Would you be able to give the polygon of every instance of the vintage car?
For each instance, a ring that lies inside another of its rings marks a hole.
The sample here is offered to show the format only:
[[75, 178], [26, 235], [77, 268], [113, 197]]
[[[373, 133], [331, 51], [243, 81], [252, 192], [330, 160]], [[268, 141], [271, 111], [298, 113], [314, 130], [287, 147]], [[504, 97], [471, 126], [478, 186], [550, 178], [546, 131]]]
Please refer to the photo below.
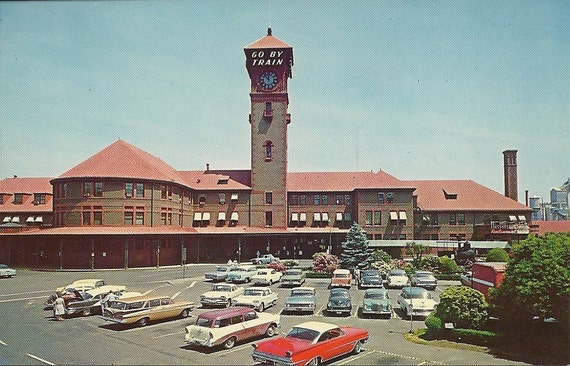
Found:
[[347, 269], [337, 269], [333, 271], [333, 273], [331, 279], [330, 287], [343, 287], [350, 288], [351, 286], [352, 280], [352, 276], [351, 272]]
[[281, 284], [284, 286], [301, 286], [305, 281], [305, 274], [302, 269], [296, 268], [292, 268], [294, 269], [289, 269], [285, 271], [285, 272], [281, 278]]
[[206, 280], [219, 281], [225, 281], [229, 273], [237, 268], [237, 266], [231, 265], [221, 265], [223, 266], [218, 266], [215, 271], [206, 273], [204, 275]]
[[472, 271], [468, 271], [460, 277], [460, 281], [462, 285], [472, 287], [473, 285], [472, 275]]
[[250, 287], [245, 289], [243, 295], [238, 296], [232, 299], [232, 306], [245, 307], [253, 308], [258, 311], [262, 312], [268, 307], [276, 305], [278, 298], [278, 294], [274, 292], [269, 288], [265, 287]]
[[4, 264], [0, 264], [0, 278], [10, 278], [15, 276], [16, 274], [16, 270], [9, 267], [8, 265]]
[[242, 265], [228, 273], [226, 280], [227, 282], [240, 283], [251, 282], [251, 277], [257, 273], [257, 266], [253, 265]]
[[361, 309], [362, 315], [375, 315], [386, 316], [391, 319], [392, 312], [392, 308], [390, 296], [387, 290], [382, 288], [370, 288], [365, 290], [363, 301]]
[[388, 272], [386, 277], [387, 283], [387, 287], [394, 288], [394, 287], [398, 287], [400, 288], [405, 286], [408, 285], [409, 278], [408, 277], [405, 271], [401, 269], [393, 269]]
[[280, 318], [279, 314], [259, 313], [250, 308], [238, 307], [231, 307], [233, 308], [222, 309], [205, 312], [197, 316], [195, 324], [185, 327], [185, 342], [202, 347], [212, 347], [221, 346], [226, 349], [232, 348], [237, 342], [265, 335], [270, 338], [275, 335], [277, 330], [280, 326]]
[[[83, 292], [78, 291], [73, 289], [69, 289], [64, 292], [60, 292], [61, 296], [64, 300], [64, 306], [67, 307], [69, 303], [75, 301], [79, 301], [83, 300]], [[44, 303], [44, 309], [49, 310], [53, 309], [53, 305], [57, 297], [57, 293], [52, 293]]]
[[253, 258], [251, 259], [251, 263], [255, 265], [263, 264], [267, 264], [275, 262], [279, 262], [279, 258], [275, 257], [271, 254], [266, 254], [259, 257]]
[[271, 285], [275, 283], [279, 282], [282, 276], [282, 272], [275, 269], [269, 268], [265, 268], [263, 269], [258, 269], [256, 274], [251, 277], [251, 282], [255, 285]]
[[124, 325], [130, 325], [135, 324], [139, 326], [146, 326], [149, 322], [177, 317], [184, 318], [189, 316], [194, 307], [194, 301], [174, 300], [167, 296], [155, 295], [143, 295], [115, 300], [106, 308], [102, 318], [107, 321]]
[[88, 316], [94, 314], [102, 314], [101, 305], [101, 301], [111, 292], [115, 294], [119, 299], [143, 295], [139, 292], [127, 292], [125, 286], [120, 286], [106, 285], [82, 293], [83, 300], [75, 300], [68, 303], [66, 309], [66, 315], [69, 316], [75, 315]]
[[412, 286], [421, 287], [428, 289], [433, 290], [437, 287], [437, 280], [434, 276], [432, 272], [428, 271], [417, 271], [412, 274], [410, 281]]
[[290, 296], [286, 299], [285, 304], [283, 311], [287, 313], [296, 312], [307, 312], [314, 313], [316, 309], [316, 292], [315, 288], [311, 287], [296, 287], [291, 290]]
[[350, 294], [349, 290], [344, 288], [331, 288], [327, 305], [327, 312], [330, 313], [339, 314], [350, 315], [352, 310], [352, 306]]
[[369, 340], [369, 332], [365, 329], [355, 327], [338, 325], [323, 322], [309, 321], [295, 326], [284, 336], [280, 336], [253, 344], [254, 350], [252, 356], [254, 362], [266, 364], [293, 365], [316, 365], [324, 363], [349, 353], [357, 354], [361, 351], [362, 345]]
[[57, 288], [55, 292], [60, 292], [76, 290], [80, 292], [84, 292], [91, 289], [103, 286], [105, 284], [104, 280], [100, 279], [81, 279], [74, 282], [66, 286]]
[[431, 294], [427, 289], [419, 287], [403, 287], [399, 296], [397, 302], [403, 312], [409, 317], [411, 316], [416, 317], [427, 317], [434, 311], [437, 305]]
[[373, 269], [367, 269], [365, 270], [361, 270], [359, 276], [358, 280], [358, 284], [360, 288], [379, 288], [383, 287], [383, 281], [379, 270]]
[[211, 290], [205, 293], [200, 296], [200, 301], [203, 307], [214, 306], [219, 306], [230, 307], [233, 299], [238, 296], [244, 293], [244, 287], [238, 287], [236, 284], [224, 283], [212, 285]]

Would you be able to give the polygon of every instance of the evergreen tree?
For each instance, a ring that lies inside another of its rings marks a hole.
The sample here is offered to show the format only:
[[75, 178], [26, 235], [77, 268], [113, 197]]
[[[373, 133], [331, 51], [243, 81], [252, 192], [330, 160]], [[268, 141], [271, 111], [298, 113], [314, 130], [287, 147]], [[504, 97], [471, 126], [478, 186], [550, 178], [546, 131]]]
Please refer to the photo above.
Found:
[[339, 258], [340, 267], [348, 269], [364, 269], [369, 268], [374, 259], [373, 256], [373, 250], [369, 248], [368, 239], [364, 230], [355, 222], [354, 222], [349, 231], [344, 242], [342, 242], [342, 248], [343, 250]]

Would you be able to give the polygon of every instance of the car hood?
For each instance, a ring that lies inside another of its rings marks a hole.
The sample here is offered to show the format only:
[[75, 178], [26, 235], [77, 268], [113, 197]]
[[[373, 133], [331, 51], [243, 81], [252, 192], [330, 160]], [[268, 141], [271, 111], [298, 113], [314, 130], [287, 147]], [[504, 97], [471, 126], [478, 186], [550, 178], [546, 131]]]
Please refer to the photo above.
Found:
[[239, 295], [241, 296], [237, 296], [234, 300], [237, 302], [253, 302], [254, 300], [258, 300], [262, 298], [261, 296], [245, 295]]
[[341, 305], [350, 303], [351, 301], [349, 298], [345, 297], [330, 297], [328, 301], [334, 305]]
[[217, 291], [209, 291], [202, 294], [202, 295], [206, 297], [220, 297], [224, 296], [226, 297], [231, 296], [232, 293], [233, 295], [233, 292]]
[[[429, 309], [434, 309], [437, 304], [436, 300], [430, 299], [413, 299], [413, 300], [412, 304], [414, 309], [426, 309], [431, 310]], [[404, 299], [404, 301], [408, 304], [410, 304], [410, 299]]]
[[292, 296], [294, 297], [289, 297], [286, 301], [287, 304], [293, 304], [310, 302], [314, 302], [316, 301], [316, 297], [314, 296]]
[[404, 276], [390, 276], [392, 277], [388, 277], [388, 281], [392, 282], [396, 282], [400, 283], [402, 282], [407, 283], [408, 281], [408, 277]]
[[387, 299], [363, 299], [363, 304], [366, 305], [381, 305], [383, 306], [391, 304], [391, 300]]

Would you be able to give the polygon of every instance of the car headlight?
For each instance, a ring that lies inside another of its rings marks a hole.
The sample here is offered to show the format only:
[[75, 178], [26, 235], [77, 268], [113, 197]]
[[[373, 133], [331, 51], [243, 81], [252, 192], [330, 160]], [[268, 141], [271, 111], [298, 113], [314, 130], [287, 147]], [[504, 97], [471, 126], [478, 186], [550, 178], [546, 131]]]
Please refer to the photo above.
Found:
[[329, 301], [327, 306], [330, 307], [334, 306], [333, 305], [332, 302]]

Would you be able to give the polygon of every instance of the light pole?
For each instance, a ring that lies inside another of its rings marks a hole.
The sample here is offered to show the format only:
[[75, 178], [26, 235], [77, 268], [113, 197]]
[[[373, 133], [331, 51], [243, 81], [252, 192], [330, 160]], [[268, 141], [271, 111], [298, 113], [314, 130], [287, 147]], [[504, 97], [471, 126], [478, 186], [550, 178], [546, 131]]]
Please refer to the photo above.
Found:
[[412, 288], [411, 275], [408, 276], [408, 277], [410, 292], [410, 329], [409, 333], [412, 334], [413, 332], [413, 297]]

